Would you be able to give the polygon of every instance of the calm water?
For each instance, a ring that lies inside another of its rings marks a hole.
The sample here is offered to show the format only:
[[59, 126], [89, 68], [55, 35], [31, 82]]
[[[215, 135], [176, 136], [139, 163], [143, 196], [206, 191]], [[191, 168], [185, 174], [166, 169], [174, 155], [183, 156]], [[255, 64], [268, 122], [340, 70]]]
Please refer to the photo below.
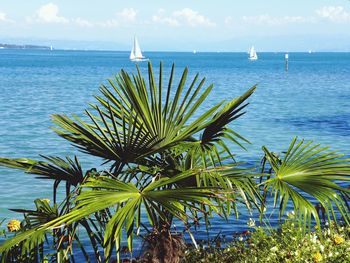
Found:
[[[231, 126], [251, 141], [247, 153], [233, 146], [232, 150], [238, 154], [238, 159], [257, 165], [262, 154], [260, 146], [265, 145], [275, 151], [285, 150], [294, 135], [322, 143], [348, 154], [350, 147], [350, 53], [290, 53], [289, 72], [284, 72], [284, 53], [259, 53], [259, 61], [249, 62], [245, 53], [154, 53], [150, 52], [145, 54], [152, 60], [155, 69], [162, 60], [166, 72], [170, 72], [171, 63], [175, 62], [178, 77], [185, 65], [189, 67], [190, 77], [197, 73], [207, 78], [207, 84], [214, 83], [215, 87], [207, 105], [237, 96], [255, 84], [259, 87], [250, 100], [246, 115]], [[122, 68], [133, 72], [136, 66], [128, 60], [128, 52], [58, 51], [0, 50], [0, 157], [27, 157], [37, 159], [39, 154], [63, 156], [77, 153], [67, 142], [60, 138], [51, 130], [50, 115], [56, 113], [81, 114], [88, 102], [94, 102], [93, 95], [99, 93], [98, 87]], [[17, 171], [0, 167], [0, 219], [16, 216], [7, 208], [33, 208], [32, 200], [37, 198], [51, 197], [51, 181], [35, 180], [33, 176]], [[217, 219], [213, 221], [224, 232], [231, 232], [246, 226], [247, 214], [239, 220], [232, 220], [231, 225]], [[83, 164], [83, 168], [87, 169], [100, 164], [100, 160], [78, 153]], [[139, 63], [141, 69], [146, 70], [146, 63]], [[214, 234], [220, 231], [217, 227]]]

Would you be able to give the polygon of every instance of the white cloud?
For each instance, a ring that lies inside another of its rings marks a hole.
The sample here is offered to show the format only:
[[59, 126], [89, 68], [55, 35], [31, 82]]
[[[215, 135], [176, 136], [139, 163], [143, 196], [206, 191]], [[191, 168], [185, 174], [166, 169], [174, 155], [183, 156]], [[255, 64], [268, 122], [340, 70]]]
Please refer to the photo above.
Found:
[[0, 12], [0, 21], [4, 22], [8, 20], [7, 19], [6, 16], [8, 15], [4, 14], [6, 13]]
[[252, 23], [252, 24], [276, 26], [288, 24], [293, 23], [302, 23], [310, 21], [313, 19], [309, 18], [300, 16], [288, 16], [274, 17], [267, 14], [262, 14], [264, 15], [252, 16], [243, 16], [242, 19], [245, 23]]
[[162, 9], [158, 10], [158, 13], [152, 17], [152, 21], [156, 23], [160, 23], [170, 25], [168, 26], [173, 26], [188, 25], [192, 27], [203, 26], [215, 26], [215, 23], [214, 23], [208, 18], [203, 15], [199, 14], [200, 13], [189, 8], [184, 8], [184, 9], [176, 11], [173, 12], [170, 16], [166, 16], [164, 15], [165, 11]]
[[174, 26], [180, 26], [180, 22], [175, 18], [171, 17], [167, 17], [163, 14], [165, 14], [165, 10], [161, 8], [161, 9], [158, 10], [157, 14], [152, 16], [152, 21], [156, 23], [167, 24], [165, 25]]
[[98, 26], [103, 27], [116, 27], [120, 25], [119, 21], [116, 19], [111, 19], [101, 22], [96, 23]]
[[216, 24], [212, 22], [211, 22], [208, 18], [189, 8], [185, 8], [179, 11], [175, 11], [173, 14], [174, 17], [180, 20], [184, 20], [186, 21], [188, 25], [195, 27], [196, 26], [213, 26]]
[[94, 25], [95, 24], [91, 22], [82, 18], [78, 17], [79, 18], [75, 18], [73, 21], [75, 24], [81, 27], [93, 27]]
[[48, 3], [40, 7], [36, 12], [35, 16], [27, 18], [27, 21], [30, 22], [49, 23], [61, 23], [66, 24], [70, 22], [69, 19], [62, 16], [59, 16], [59, 9], [57, 5], [52, 3]]
[[224, 23], [227, 25], [231, 25], [233, 22], [233, 18], [231, 16], [227, 16], [226, 18], [225, 16]]
[[117, 12], [115, 18], [114, 18], [104, 21], [96, 23], [96, 25], [100, 26], [101, 27], [117, 27], [123, 25], [128, 25], [137, 23], [137, 15], [138, 11], [132, 8], [125, 8], [119, 12]]
[[[98, 27], [106, 28], [117, 27], [125, 25], [129, 25], [138, 23], [137, 15], [139, 11], [132, 8], [125, 8], [115, 13], [114, 17], [107, 19], [103, 21], [92, 21], [85, 19], [81, 17], [73, 17], [69, 18], [62, 16], [59, 12], [59, 8], [56, 4], [52, 3], [48, 3], [40, 7], [36, 12], [34, 16], [27, 17], [26, 20], [27, 23], [45, 23], [68, 24], [74, 26], [87, 28]], [[0, 23], [2, 20], [2, 14], [0, 11]]]
[[136, 22], [136, 18], [138, 11], [132, 8], [124, 8], [122, 11], [117, 13], [117, 15], [120, 21], [126, 23], [132, 23]]
[[37, 10], [35, 15], [30, 17], [27, 17], [26, 21], [30, 23], [46, 23], [67, 24], [74, 25], [80, 27], [94, 27], [95, 25], [96, 24], [80, 17], [74, 18], [67, 18], [63, 16], [59, 15], [59, 8], [56, 4], [50, 3], [49, 3], [42, 6]]
[[177, 19], [169, 17], [163, 17], [158, 15], [154, 15], [153, 14], [152, 19], [153, 22], [165, 24], [171, 26], [180, 26], [180, 22]]
[[334, 22], [346, 22], [350, 21], [350, 13], [345, 11], [343, 7], [341, 6], [325, 6], [315, 11], [319, 17], [323, 18], [328, 19]]
[[3, 12], [0, 11], [0, 22], [14, 23], [14, 21], [7, 18], [7, 14]]

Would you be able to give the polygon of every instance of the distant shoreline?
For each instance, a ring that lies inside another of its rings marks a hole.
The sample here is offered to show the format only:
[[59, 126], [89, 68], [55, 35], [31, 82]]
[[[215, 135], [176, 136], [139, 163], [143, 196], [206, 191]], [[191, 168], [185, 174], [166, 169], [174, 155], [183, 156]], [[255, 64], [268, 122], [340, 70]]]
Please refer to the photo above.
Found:
[[31, 45], [23, 44], [25, 45], [10, 44], [6, 44], [0, 43], [0, 49], [31, 49], [46, 50], [50, 50], [53, 48], [48, 46]]
[[[23, 49], [32, 50], [45, 50], [68, 51], [78, 51], [109, 52], [114, 52], [129, 53], [129, 50], [122, 50], [100, 49], [94, 49], [72, 48], [54, 48], [51, 46], [32, 45], [26, 44], [22, 45], [14, 44], [4, 44], [0, 43], [0, 49], [18, 49], [25, 50]], [[162, 50], [157, 51], [153, 50], [149, 51], [145, 50], [144, 53], [194, 53], [190, 50], [186, 51], [186, 50], [182, 51]], [[259, 51], [259, 53], [274, 53], [278, 54], [291, 53], [311, 53], [308, 51]], [[196, 51], [196, 54], [201, 53], [247, 53], [247, 51], [228, 51]], [[350, 51], [326, 50], [321, 50], [319, 51], [312, 51], [311, 54], [318, 53], [349, 53]]]

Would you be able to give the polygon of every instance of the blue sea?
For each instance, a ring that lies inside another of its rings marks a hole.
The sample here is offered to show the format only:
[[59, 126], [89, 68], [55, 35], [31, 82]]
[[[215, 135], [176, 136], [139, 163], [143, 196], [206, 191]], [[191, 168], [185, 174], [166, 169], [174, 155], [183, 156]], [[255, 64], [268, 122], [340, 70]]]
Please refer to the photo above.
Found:
[[[246, 109], [246, 114], [230, 126], [250, 141], [245, 151], [233, 145], [232, 150], [236, 155], [237, 160], [245, 161], [252, 166], [257, 166], [262, 156], [261, 146], [265, 145], [276, 153], [285, 150], [294, 136], [321, 143], [349, 155], [350, 145], [350, 53], [289, 53], [289, 71], [285, 71], [284, 53], [259, 53], [259, 61], [248, 61], [246, 53], [214, 53], [146, 52], [157, 72], [159, 62], [163, 61], [164, 75], [170, 72], [171, 64], [175, 63], [177, 81], [185, 67], [189, 67], [189, 81], [197, 73], [206, 78], [207, 85], [214, 83], [214, 89], [202, 111], [211, 105], [238, 96], [255, 84], [259, 87], [249, 100], [250, 104]], [[53, 126], [49, 116], [56, 113], [81, 115], [87, 104], [95, 102], [93, 95], [99, 94], [99, 85], [107, 84], [107, 80], [122, 69], [135, 73], [135, 63], [128, 61], [129, 52], [95, 51], [64, 51], [12, 50], [0, 49], [0, 156], [16, 158], [23, 157], [40, 159], [40, 154], [62, 156], [77, 154], [80, 158], [84, 169], [99, 166], [102, 160], [78, 152], [67, 142], [58, 136], [49, 128]], [[7, 208], [33, 208], [33, 199], [38, 198], [52, 198], [52, 181], [39, 180], [20, 171], [0, 167], [0, 219], [20, 217]], [[243, 213], [239, 220], [233, 218], [227, 223], [216, 217], [213, 222], [214, 228], [211, 234], [215, 235], [221, 231], [228, 234], [246, 228], [246, 222], [250, 215]], [[138, 64], [142, 71], [146, 73], [147, 63], [143, 62]]]

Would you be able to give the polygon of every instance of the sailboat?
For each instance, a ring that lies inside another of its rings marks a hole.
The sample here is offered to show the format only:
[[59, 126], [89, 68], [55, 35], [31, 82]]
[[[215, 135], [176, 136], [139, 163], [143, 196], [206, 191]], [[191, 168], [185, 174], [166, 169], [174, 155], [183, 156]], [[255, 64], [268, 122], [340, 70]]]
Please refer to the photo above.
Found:
[[255, 50], [254, 46], [252, 46], [249, 53], [249, 60], [257, 60], [258, 58], [257, 54]]
[[136, 61], [134, 62], [149, 60], [143, 56], [137, 39], [135, 35], [134, 39], [133, 46], [129, 57], [131, 61]]

